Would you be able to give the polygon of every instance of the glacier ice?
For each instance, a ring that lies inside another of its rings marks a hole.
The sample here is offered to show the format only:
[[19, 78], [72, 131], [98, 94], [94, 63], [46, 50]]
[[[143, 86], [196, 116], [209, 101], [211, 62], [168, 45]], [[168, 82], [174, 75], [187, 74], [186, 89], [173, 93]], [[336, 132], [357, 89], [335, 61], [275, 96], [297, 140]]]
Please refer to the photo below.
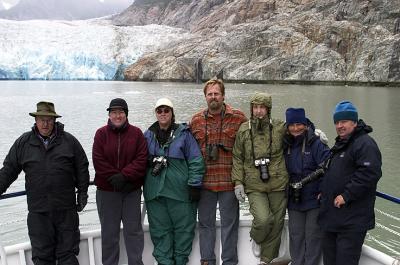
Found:
[[183, 29], [157, 25], [135, 26], [121, 27], [112, 25], [108, 19], [98, 19], [71, 21], [51, 21], [45, 20], [15, 21], [0, 19], [0, 79], [11, 79], [68, 80], [115, 80], [122, 79], [122, 70], [134, 62], [146, 52], [151, 52], [188, 37], [189, 33]]

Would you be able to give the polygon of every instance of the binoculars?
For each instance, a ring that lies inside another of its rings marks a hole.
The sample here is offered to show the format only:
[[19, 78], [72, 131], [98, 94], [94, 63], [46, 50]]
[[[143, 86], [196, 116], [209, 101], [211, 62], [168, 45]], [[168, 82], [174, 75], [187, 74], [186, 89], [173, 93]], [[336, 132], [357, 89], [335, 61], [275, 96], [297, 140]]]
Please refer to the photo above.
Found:
[[207, 144], [206, 147], [206, 152], [208, 160], [213, 161], [219, 160], [218, 159], [219, 155], [218, 152], [218, 148], [220, 148], [226, 152], [231, 150], [230, 149], [226, 147], [221, 143], [216, 143], [218, 144]]

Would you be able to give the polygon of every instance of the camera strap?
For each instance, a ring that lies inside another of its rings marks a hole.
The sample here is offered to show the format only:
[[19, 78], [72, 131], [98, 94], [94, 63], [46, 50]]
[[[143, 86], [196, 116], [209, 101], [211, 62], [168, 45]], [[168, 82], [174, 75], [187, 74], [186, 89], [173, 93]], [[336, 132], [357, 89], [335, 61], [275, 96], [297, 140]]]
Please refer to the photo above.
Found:
[[[271, 159], [272, 157], [272, 127], [271, 120], [269, 124], [268, 123], [269, 131], [269, 157], [267, 158]], [[253, 160], [256, 160], [254, 148], [253, 133], [251, 124], [251, 120], [249, 120], [249, 125], [251, 140], [252, 153], [253, 155]]]

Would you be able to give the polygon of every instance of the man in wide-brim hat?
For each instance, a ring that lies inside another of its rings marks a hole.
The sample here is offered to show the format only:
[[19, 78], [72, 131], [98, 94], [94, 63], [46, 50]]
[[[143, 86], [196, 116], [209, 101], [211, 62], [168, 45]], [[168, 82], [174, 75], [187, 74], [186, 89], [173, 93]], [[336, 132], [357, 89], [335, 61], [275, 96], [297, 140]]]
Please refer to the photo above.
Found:
[[41, 101], [41, 102], [37, 103], [37, 110], [38, 111], [29, 113], [29, 115], [35, 117], [36, 124], [35, 122], [35, 124], [37, 129], [39, 133], [42, 137], [49, 137], [53, 132], [56, 117], [57, 118], [58, 118], [62, 117], [55, 112], [55, 108], [53, 103]]
[[[79, 264], [76, 257], [79, 253], [79, 243], [80, 239], [78, 211], [82, 211], [87, 202], [87, 191], [89, 182], [88, 161], [85, 152], [76, 138], [64, 130], [64, 125], [55, 119], [60, 117], [55, 111], [54, 103], [42, 101], [37, 104], [37, 110], [28, 114], [35, 117], [35, 123], [31, 131], [25, 133], [15, 141], [4, 161], [3, 166], [0, 170], [0, 194], [4, 193], [7, 189], [17, 178], [20, 172], [24, 169], [26, 183], [28, 210], [28, 228], [32, 249], [32, 260], [34, 264]], [[74, 193], [77, 188], [77, 197]]]

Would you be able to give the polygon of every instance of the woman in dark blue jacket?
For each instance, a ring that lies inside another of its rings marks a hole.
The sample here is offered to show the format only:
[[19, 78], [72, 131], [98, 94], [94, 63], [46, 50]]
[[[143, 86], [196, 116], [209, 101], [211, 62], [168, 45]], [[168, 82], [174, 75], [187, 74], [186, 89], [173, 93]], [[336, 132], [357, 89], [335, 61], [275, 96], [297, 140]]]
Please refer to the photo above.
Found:
[[286, 165], [289, 175], [289, 180], [290, 184], [288, 205], [289, 221], [290, 250], [292, 261], [291, 265], [313, 265], [319, 264], [321, 256], [321, 233], [317, 221], [319, 210], [319, 203], [318, 198], [320, 191], [320, 180], [318, 179], [310, 182], [297, 189], [293, 188], [294, 183], [298, 183], [307, 176], [318, 169], [320, 164], [329, 156], [329, 147], [321, 141], [319, 137], [314, 133], [315, 128], [312, 122], [306, 118], [304, 108], [290, 108], [286, 110], [286, 123], [288, 132], [284, 139], [284, 152]]

